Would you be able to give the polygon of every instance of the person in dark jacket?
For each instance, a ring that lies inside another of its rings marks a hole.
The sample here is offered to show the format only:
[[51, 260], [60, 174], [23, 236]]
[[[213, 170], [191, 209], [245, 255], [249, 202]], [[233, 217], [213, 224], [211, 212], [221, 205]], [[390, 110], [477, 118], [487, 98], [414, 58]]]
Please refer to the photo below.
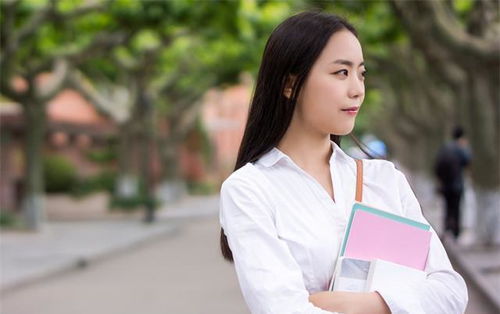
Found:
[[453, 140], [443, 145], [438, 153], [435, 164], [435, 173], [439, 183], [439, 192], [443, 195], [446, 206], [446, 210], [444, 222], [444, 232], [450, 232], [456, 240], [459, 236], [461, 231], [460, 214], [460, 204], [464, 189], [463, 169], [469, 165], [471, 159], [471, 155], [468, 146], [468, 142], [465, 136], [464, 130], [460, 127], [456, 127], [452, 134]]

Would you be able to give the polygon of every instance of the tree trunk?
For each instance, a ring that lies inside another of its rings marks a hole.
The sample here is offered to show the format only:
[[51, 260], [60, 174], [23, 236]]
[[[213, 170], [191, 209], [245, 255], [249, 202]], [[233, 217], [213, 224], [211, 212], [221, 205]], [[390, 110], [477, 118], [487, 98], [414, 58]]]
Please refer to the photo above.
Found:
[[480, 243], [488, 245], [492, 245], [500, 243], [500, 234], [498, 231], [498, 227], [500, 224], [500, 217], [499, 213], [500, 209], [500, 192], [496, 189], [483, 189], [477, 186], [475, 188], [477, 210], [476, 215], [476, 225], [475, 232], [476, 240]]
[[[472, 165], [472, 175], [475, 185], [485, 190], [500, 189], [500, 121], [499, 114], [500, 95], [498, 92], [498, 87], [500, 83], [498, 77], [490, 76], [483, 72], [483, 75], [479, 75], [469, 76], [469, 93], [467, 113], [468, 123], [471, 127], [469, 136], [473, 152], [476, 157]], [[478, 73], [477, 66], [472, 66]]]
[[468, 122], [471, 126], [470, 130], [471, 144], [474, 154], [472, 162], [472, 177], [476, 193], [477, 207], [477, 217], [476, 236], [480, 243], [487, 244], [500, 244], [500, 238], [499, 234], [500, 218], [500, 124], [499, 111], [500, 97], [498, 91], [499, 78], [497, 73], [489, 76], [486, 74], [469, 79], [470, 88], [468, 112]]
[[[478, 210], [478, 217], [476, 229], [480, 241], [498, 241], [498, 223], [500, 212], [498, 197], [494, 196], [500, 189], [500, 95], [498, 91], [500, 76], [498, 69], [500, 65], [500, 56], [498, 47], [498, 33], [485, 31], [489, 29], [494, 30], [498, 16], [498, 2], [476, 2], [482, 4], [473, 8], [473, 13], [482, 13], [489, 12], [492, 18], [487, 20], [483, 18], [468, 20], [480, 22], [464, 28], [460, 27], [460, 22], [454, 11], [444, 7], [441, 1], [400, 1], [392, 0], [391, 5], [410, 35], [411, 40], [422, 53], [429, 64], [436, 65], [436, 70], [442, 77], [443, 82], [455, 91], [454, 100], [469, 136], [473, 154], [472, 169], [473, 182], [477, 194]], [[490, 5], [493, 9], [487, 9]]]
[[135, 197], [137, 197], [139, 193], [138, 176], [133, 165], [133, 145], [132, 141], [133, 135], [132, 133], [133, 127], [132, 128], [133, 121], [130, 120], [120, 125], [119, 132], [119, 141], [118, 170], [119, 171], [115, 187], [115, 194], [117, 198], [125, 199]]
[[46, 115], [44, 105], [31, 101], [24, 104], [25, 142], [25, 164], [24, 191], [22, 199], [22, 208], [25, 218], [26, 228], [33, 230], [40, 230], [45, 219], [44, 206], [43, 158], [43, 148], [46, 125]]
[[163, 166], [162, 181], [160, 188], [159, 194], [162, 201], [167, 202], [175, 201], [182, 197], [186, 192], [186, 186], [184, 181], [181, 176], [180, 167], [178, 160], [179, 157], [178, 150], [180, 140], [174, 134], [170, 134], [161, 144], [161, 161]]
[[147, 223], [152, 223], [155, 219], [155, 207], [156, 200], [154, 190], [154, 186], [152, 170], [152, 151], [154, 140], [153, 105], [147, 96], [142, 91], [141, 93], [138, 102], [142, 128], [141, 129], [141, 136], [142, 140], [140, 144], [141, 158], [141, 169], [144, 186], [145, 210], [145, 214], [144, 221]]
[[164, 178], [167, 180], [173, 181], [177, 180], [181, 178], [180, 167], [178, 160], [178, 152], [179, 140], [175, 139], [173, 135], [171, 135], [164, 141], [163, 154], [164, 174]]

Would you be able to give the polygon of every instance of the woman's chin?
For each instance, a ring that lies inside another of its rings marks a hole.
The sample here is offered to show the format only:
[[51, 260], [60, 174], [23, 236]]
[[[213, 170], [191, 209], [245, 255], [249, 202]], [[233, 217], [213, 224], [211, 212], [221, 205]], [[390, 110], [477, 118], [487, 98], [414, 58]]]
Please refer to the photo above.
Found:
[[330, 133], [335, 135], [344, 136], [350, 134], [353, 130], [354, 129], [354, 125], [351, 126], [337, 129]]

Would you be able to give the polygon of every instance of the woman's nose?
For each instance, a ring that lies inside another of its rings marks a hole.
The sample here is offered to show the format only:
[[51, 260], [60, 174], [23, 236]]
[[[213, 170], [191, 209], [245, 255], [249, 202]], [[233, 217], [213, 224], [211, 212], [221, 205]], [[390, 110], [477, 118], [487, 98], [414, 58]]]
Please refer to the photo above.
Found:
[[364, 81], [361, 79], [357, 77], [352, 77], [350, 81], [349, 92], [348, 90], [349, 95], [347, 95], [351, 98], [359, 98], [363, 96], [365, 91]]

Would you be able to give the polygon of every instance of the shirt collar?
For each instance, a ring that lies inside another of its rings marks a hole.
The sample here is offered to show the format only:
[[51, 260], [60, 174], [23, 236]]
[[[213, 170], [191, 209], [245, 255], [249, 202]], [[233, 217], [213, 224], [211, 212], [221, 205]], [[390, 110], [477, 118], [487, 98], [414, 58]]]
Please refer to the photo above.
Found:
[[266, 167], [271, 167], [277, 163], [279, 161], [284, 158], [289, 158], [288, 156], [275, 147], [272, 148], [272, 149], [260, 157], [257, 162], [258, 163]]
[[[260, 157], [257, 162], [262, 165], [266, 167], [272, 167], [282, 159], [292, 161], [290, 157], [274, 146], [272, 149]], [[329, 161], [331, 165], [337, 158], [341, 158], [345, 160], [348, 157], [336, 143], [330, 140], [332, 147], [332, 154]]]

